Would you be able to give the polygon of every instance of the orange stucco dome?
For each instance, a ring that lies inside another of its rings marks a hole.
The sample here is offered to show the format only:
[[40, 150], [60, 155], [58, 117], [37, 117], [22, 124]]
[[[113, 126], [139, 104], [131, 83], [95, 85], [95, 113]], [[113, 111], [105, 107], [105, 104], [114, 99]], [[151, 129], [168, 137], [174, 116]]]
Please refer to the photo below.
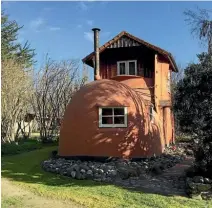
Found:
[[[92, 82], [83, 87], [74, 95], [65, 112], [64, 118], [61, 126], [59, 144], [59, 156], [102, 156], [109, 157], [109, 156], [126, 158], [131, 157], [138, 157], [149, 156], [155, 154], [160, 154], [162, 151], [162, 146], [158, 129], [156, 125], [154, 127], [149, 121], [149, 117], [143, 99], [133, 89], [122, 83], [112, 80], [103, 79]], [[99, 107], [118, 107], [120, 106], [127, 107], [127, 127], [117, 128], [99, 128]]]

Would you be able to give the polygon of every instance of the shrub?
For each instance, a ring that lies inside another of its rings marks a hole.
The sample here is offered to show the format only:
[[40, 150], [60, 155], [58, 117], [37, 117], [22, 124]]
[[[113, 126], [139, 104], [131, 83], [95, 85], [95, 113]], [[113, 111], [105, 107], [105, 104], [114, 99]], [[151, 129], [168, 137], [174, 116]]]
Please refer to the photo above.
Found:
[[42, 146], [41, 142], [34, 140], [29, 140], [25, 141], [21, 141], [20, 143], [11, 142], [13, 143], [6, 143], [1, 145], [1, 152], [2, 156], [5, 155], [12, 155], [30, 151], [42, 148]]
[[174, 97], [174, 104], [175, 116], [179, 124], [181, 132], [192, 135], [192, 140], [197, 142], [194, 145], [194, 154], [197, 166], [200, 172], [204, 175], [212, 176], [212, 115], [212, 54], [201, 53], [203, 54], [198, 55], [199, 63], [195, 64], [190, 64], [185, 70], [185, 74], [184, 78], [177, 83], [176, 90]]

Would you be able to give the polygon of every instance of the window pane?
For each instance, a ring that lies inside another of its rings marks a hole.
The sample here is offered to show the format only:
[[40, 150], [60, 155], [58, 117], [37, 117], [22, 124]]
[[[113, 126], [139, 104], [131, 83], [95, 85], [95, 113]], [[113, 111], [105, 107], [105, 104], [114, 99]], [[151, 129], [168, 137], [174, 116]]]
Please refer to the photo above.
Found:
[[112, 108], [102, 108], [102, 115], [112, 115]]
[[125, 74], [126, 74], [126, 68], [125, 63], [119, 63], [120, 75]]
[[111, 117], [102, 117], [102, 124], [113, 124], [113, 118]]
[[114, 124], [124, 124], [124, 116], [122, 117], [114, 117]]
[[135, 62], [129, 62], [129, 75], [135, 75], [135, 69], [136, 65], [135, 67]]
[[114, 111], [114, 115], [124, 115], [124, 108], [115, 108]]

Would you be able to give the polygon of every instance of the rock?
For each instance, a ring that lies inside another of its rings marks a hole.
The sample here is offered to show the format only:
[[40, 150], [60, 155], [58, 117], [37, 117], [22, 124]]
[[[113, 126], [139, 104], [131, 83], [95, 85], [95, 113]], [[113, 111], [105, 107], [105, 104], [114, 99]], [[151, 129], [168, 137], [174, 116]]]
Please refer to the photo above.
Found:
[[71, 171], [71, 177], [74, 178], [75, 178], [76, 174], [76, 171]]
[[190, 189], [190, 192], [194, 193], [197, 189], [197, 187], [195, 183], [191, 181], [193, 180], [192, 179], [188, 181], [186, 181], [186, 186], [187, 184], [188, 189]]
[[82, 174], [80, 172], [76, 172], [76, 177], [75, 175], [76, 179], [81, 180], [82, 178]]
[[115, 170], [110, 170], [108, 173], [109, 176], [114, 177], [117, 175], [117, 171]]
[[107, 182], [107, 183], [112, 181], [113, 180], [109, 177], [105, 178], [105, 181], [103, 182]]
[[201, 195], [202, 199], [207, 200], [212, 200], [212, 192], [203, 192], [205, 193], [201, 193]]
[[204, 183], [207, 184], [212, 184], [212, 180], [208, 178], [204, 178]]
[[198, 183], [204, 183], [204, 178], [201, 176], [196, 176], [193, 178], [193, 182]]
[[79, 171], [83, 174], [86, 173], [86, 170], [82, 169]]
[[57, 173], [61, 172], [60, 171], [59, 168], [56, 168], [55, 171]]
[[86, 171], [90, 169], [89, 168], [87, 165], [83, 164], [81, 166], [80, 164], [80, 169], [82, 169]]
[[197, 189], [198, 191], [202, 192], [207, 191], [211, 189], [211, 185], [209, 184], [196, 183]]
[[157, 175], [162, 173], [162, 171], [160, 167], [160, 165], [155, 165], [151, 168], [151, 172], [153, 172], [154, 174], [158, 174]]
[[101, 178], [101, 175], [97, 173], [95, 173], [94, 176], [94, 178]]
[[[74, 170], [73, 169], [72, 167], [66, 169], [67, 170], [67, 174], [70, 175], [72, 174], [70, 173]], [[66, 168], [62, 168], [64, 169]]]
[[92, 170], [88, 170], [87, 173], [89, 175], [93, 175], [93, 174]]
[[128, 171], [129, 177], [137, 177], [139, 174], [139, 172], [134, 168], [129, 168]]
[[104, 170], [102, 169], [98, 169], [98, 173], [101, 174], [105, 173], [104, 172]]
[[118, 171], [120, 178], [124, 180], [129, 178], [129, 172], [127, 168], [121, 167], [123, 168], [119, 168]]
[[148, 165], [145, 165], [144, 168], [146, 170], [150, 169], [149, 168]]
[[187, 155], [192, 156], [194, 154], [193, 151], [194, 150], [188, 149], [187, 148], [186, 153]]
[[80, 168], [78, 164], [73, 164], [75, 165], [71, 166], [72, 169], [76, 171], [79, 171]]
[[193, 199], [202, 200], [201, 194], [192, 194], [189, 196]]

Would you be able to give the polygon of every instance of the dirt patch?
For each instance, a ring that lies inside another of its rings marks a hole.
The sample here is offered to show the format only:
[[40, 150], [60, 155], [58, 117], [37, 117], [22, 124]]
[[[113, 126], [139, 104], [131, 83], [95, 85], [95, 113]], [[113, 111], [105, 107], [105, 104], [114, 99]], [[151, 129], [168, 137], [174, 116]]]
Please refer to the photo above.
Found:
[[82, 206], [74, 204], [73, 202], [69, 201], [63, 201], [52, 199], [45, 198], [40, 196], [38, 196], [31, 192], [23, 189], [15, 185], [10, 181], [7, 179], [3, 178], [1, 179], [2, 195], [2, 208], [15, 208], [19, 207], [26, 208], [38, 208], [42, 207], [49, 208], [56, 208], [60, 207], [67, 208], [82, 208]]

